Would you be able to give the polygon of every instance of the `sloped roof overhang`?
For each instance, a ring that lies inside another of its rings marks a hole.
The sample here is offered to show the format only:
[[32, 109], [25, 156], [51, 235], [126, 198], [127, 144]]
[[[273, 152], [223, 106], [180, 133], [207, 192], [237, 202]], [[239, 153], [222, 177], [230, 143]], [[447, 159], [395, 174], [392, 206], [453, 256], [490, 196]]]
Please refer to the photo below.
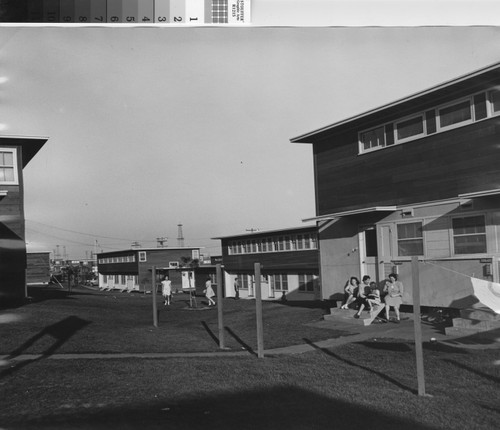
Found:
[[362, 214], [377, 212], [393, 212], [397, 210], [397, 206], [378, 206], [372, 207], [359, 209], [348, 211], [332, 213], [333, 214], [322, 215], [310, 218], [303, 219], [302, 222], [315, 221], [321, 221], [330, 220], [343, 217]]
[[408, 96], [386, 104], [365, 112], [345, 119], [290, 139], [291, 143], [313, 143], [319, 141], [328, 136], [353, 127], [359, 127], [373, 120], [376, 122], [381, 121], [381, 117], [401, 116], [401, 112], [412, 111], [442, 98], [446, 98], [453, 94], [465, 91], [469, 92], [477, 90], [497, 81], [500, 77], [500, 63], [494, 64], [445, 82]]
[[491, 196], [500, 195], [500, 189], [491, 189], [493, 190], [488, 190], [475, 192], [460, 194], [457, 196], [460, 198], [471, 198], [486, 197]]

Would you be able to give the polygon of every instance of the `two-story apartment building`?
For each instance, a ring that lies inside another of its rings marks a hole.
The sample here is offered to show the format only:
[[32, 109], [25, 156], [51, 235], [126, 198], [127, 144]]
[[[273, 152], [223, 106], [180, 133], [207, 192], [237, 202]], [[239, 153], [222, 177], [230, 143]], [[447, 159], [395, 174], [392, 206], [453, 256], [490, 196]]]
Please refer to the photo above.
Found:
[[35, 138], [8, 136], [0, 136], [0, 302], [21, 299], [27, 295], [26, 286], [26, 272], [27, 264], [25, 230], [23, 170], [30, 161], [46, 142], [47, 138]]
[[285, 229], [251, 232], [251, 233], [214, 238], [221, 240], [222, 254], [224, 269], [225, 297], [235, 297], [234, 284], [235, 278], [238, 278], [240, 286], [240, 298], [255, 298], [255, 263], [261, 263], [261, 290], [263, 299], [280, 299], [284, 297], [290, 300], [311, 300], [320, 298], [319, 267], [319, 256], [317, 236], [317, 227], [314, 225]]
[[420, 264], [421, 305], [461, 308], [477, 301], [472, 295], [471, 277], [498, 282], [500, 274], [500, 87], [500, 64], [495, 64], [361, 114], [291, 139], [295, 143], [308, 143], [312, 145], [315, 175], [316, 217], [308, 219], [318, 223], [323, 299], [341, 291], [350, 276], [367, 274], [380, 281], [391, 272], [398, 272], [406, 288], [404, 303], [412, 303], [411, 256], [417, 256], [426, 263]]
[[190, 270], [180, 270], [185, 259], [198, 260], [200, 256], [200, 247], [165, 247], [163, 248], [136, 248], [97, 254], [97, 259], [99, 278], [99, 288], [104, 289], [116, 289], [132, 291], [152, 291], [152, 266], [156, 267], [159, 283], [161, 275], [167, 274], [172, 282], [172, 288], [179, 291], [192, 289], [205, 280], [196, 278], [194, 268]]

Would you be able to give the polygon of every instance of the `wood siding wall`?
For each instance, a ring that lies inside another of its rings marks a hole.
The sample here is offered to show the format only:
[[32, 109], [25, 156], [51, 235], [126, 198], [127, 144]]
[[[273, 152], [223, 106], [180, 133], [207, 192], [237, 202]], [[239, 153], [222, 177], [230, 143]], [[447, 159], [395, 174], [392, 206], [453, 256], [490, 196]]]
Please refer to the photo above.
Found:
[[48, 283], [50, 279], [50, 253], [46, 252], [40, 253], [27, 253], [27, 268], [26, 283]]
[[500, 117], [497, 116], [483, 121], [402, 144], [358, 156], [358, 130], [352, 130], [347, 133], [313, 145], [315, 169], [316, 173], [317, 214], [321, 215], [366, 207], [381, 205], [402, 205], [457, 197], [458, 194], [500, 188], [500, 170], [497, 163], [500, 158], [499, 140], [500, 136]]
[[266, 273], [270, 273], [274, 271], [295, 272], [306, 271], [318, 273], [319, 269], [319, 251], [317, 250], [275, 252], [269, 253], [262, 253], [235, 255], [224, 255], [224, 267], [227, 272], [233, 273], [254, 271], [254, 264], [258, 262], [262, 265], [262, 272]]
[[9, 193], [4, 197], [0, 197], [0, 299], [18, 299], [25, 296], [26, 273], [26, 255], [25, 234], [24, 201], [21, 148], [17, 146], [18, 154], [17, 161], [19, 185], [1, 185], [0, 189]]

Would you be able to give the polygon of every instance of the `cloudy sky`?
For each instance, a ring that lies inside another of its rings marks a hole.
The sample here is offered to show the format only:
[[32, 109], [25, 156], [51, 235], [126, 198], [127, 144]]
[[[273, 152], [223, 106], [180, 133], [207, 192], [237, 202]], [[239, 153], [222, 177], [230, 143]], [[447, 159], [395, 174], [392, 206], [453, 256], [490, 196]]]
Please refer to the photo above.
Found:
[[128, 248], [133, 240], [145, 246], [156, 246], [156, 237], [167, 236], [169, 246], [177, 246], [177, 224], [182, 223], [186, 245], [205, 246], [204, 253], [217, 255], [220, 243], [212, 237], [243, 233], [250, 228], [269, 229], [299, 226], [302, 219], [315, 215], [312, 151], [309, 145], [291, 144], [289, 139], [500, 61], [499, 27], [334, 28], [9, 28], [0, 28], [0, 134], [49, 137], [47, 143], [24, 170], [26, 231], [30, 250], [64, 248], [69, 258], [85, 258], [98, 242], [100, 252]]

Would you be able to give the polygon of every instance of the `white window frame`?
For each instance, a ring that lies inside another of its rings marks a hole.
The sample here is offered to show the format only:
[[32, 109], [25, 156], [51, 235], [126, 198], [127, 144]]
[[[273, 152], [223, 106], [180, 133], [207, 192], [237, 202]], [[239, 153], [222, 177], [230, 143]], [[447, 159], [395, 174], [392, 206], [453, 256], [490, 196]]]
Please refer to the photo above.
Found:
[[413, 257], [410, 255], [401, 255], [399, 252], [399, 243], [400, 241], [420, 239], [417, 237], [413, 238], [399, 239], [399, 233], [398, 226], [403, 225], [412, 224], [416, 224], [420, 223], [422, 230], [422, 238], [421, 236], [422, 244], [422, 253], [417, 256], [426, 256], [426, 251], [425, 228], [425, 224], [423, 220], [416, 220], [412, 219], [411, 221], [405, 222], [399, 222], [395, 224], [396, 235], [396, 248], [398, 257]]
[[[453, 256], [471, 256], [484, 255], [488, 253], [488, 240], [487, 221], [486, 214], [482, 213], [472, 213], [467, 215], [455, 216], [451, 217], [450, 224], [450, 228], [451, 248]], [[486, 248], [484, 252], [476, 253], [456, 253], [455, 241], [455, 237], [472, 236], [474, 235], [478, 236], [480, 235], [485, 237], [485, 244]], [[453, 224], [453, 219], [472, 218], [476, 217], [482, 217], [484, 221], [484, 227], [485, 229], [484, 233], [473, 233], [462, 235], [455, 235]]]
[[[500, 116], [500, 111], [493, 111], [492, 92], [498, 89], [490, 87], [466, 96], [456, 99], [444, 104], [434, 106], [411, 115], [361, 130], [358, 133], [358, 155], [361, 155], [411, 141], [416, 140], [454, 129], [466, 126], [489, 119], [495, 116]], [[449, 107], [468, 101], [470, 112], [470, 119], [462, 121], [446, 126], [441, 126], [441, 116], [440, 111]], [[423, 133], [403, 139], [398, 139], [397, 134], [397, 127], [400, 123], [419, 116], [422, 117], [423, 125]], [[384, 139], [383, 144], [368, 149], [364, 149], [364, 145], [361, 139], [361, 135], [380, 128], [384, 129]], [[486, 102], [486, 118], [475, 119], [476, 115], [474, 102], [474, 98], [480, 94], [485, 94]], [[432, 133], [428, 133], [427, 128], [426, 112], [433, 110], [435, 114], [436, 130]], [[392, 124], [392, 138], [395, 142], [388, 145], [387, 142], [386, 127]]]
[[147, 262], [147, 255], [146, 251], [139, 251], [138, 255], [139, 257], [139, 262]]
[[[462, 127], [474, 123], [474, 119], [475, 115], [474, 108], [473, 98], [475, 94], [468, 97], [458, 99], [446, 104], [438, 106], [435, 110], [436, 112], [436, 128], [437, 132], [441, 132], [446, 131], [453, 129]], [[441, 118], [440, 111], [443, 109], [466, 102], [467, 100], [469, 104], [470, 115], [470, 119], [458, 122], [450, 125], [444, 126], [441, 125]]]
[[[310, 293], [314, 292], [315, 288], [315, 275], [311, 273], [299, 273], [298, 276], [298, 291], [301, 293]], [[308, 279], [310, 276], [310, 284], [311, 288], [309, 291], [307, 288], [308, 283], [309, 285]], [[302, 290], [301, 287], [305, 287]]]
[[486, 91], [487, 109], [487, 115], [490, 116], [496, 116], [500, 115], [500, 108], [498, 111], [494, 111], [493, 106], [492, 92], [497, 91], [500, 98], [500, 89], [496, 88], [491, 88]]
[[[427, 127], [426, 123], [425, 112], [420, 113], [415, 115], [408, 116], [399, 120], [394, 122], [393, 127], [394, 143], [396, 144], [403, 143], [414, 140], [419, 139], [427, 135]], [[422, 121], [422, 133], [404, 138], [400, 139], [399, 140], [397, 131], [398, 129], [398, 125], [404, 122], [420, 117]], [[384, 129], [385, 131], [385, 124]]]
[[12, 153], [13, 155], [13, 168], [14, 180], [12, 181], [1, 181], [0, 179], [0, 184], [3, 185], [19, 185], [19, 181], [17, 151], [15, 148], [10, 148], [0, 147], [0, 152], [5, 152]]
[[200, 253], [198, 249], [193, 249], [192, 252], [192, 260], [195, 260], [200, 259]]
[[[379, 150], [387, 147], [387, 145], [385, 133], [385, 128], [386, 124], [381, 124], [381, 125], [362, 130], [358, 133], [358, 152], [361, 154], [368, 153], [370, 152]], [[378, 129], [382, 127], [384, 134], [383, 145], [380, 145], [366, 149], [364, 149], [364, 144], [361, 139], [361, 135], [368, 132]], [[389, 145], [392, 146], [394, 145]]]

